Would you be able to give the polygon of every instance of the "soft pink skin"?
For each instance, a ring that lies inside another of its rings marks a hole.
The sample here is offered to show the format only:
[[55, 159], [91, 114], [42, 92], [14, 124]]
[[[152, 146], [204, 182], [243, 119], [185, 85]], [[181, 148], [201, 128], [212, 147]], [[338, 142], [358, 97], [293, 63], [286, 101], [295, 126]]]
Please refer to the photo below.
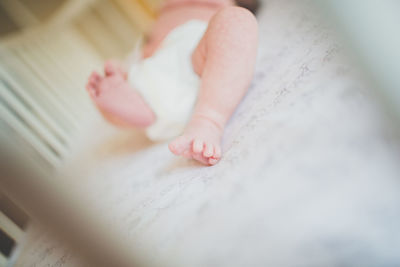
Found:
[[[221, 0], [226, 2], [226, 7], [220, 8], [202, 7], [198, 5], [181, 7], [167, 10], [161, 14], [150, 35], [149, 41], [143, 51], [143, 57], [151, 56], [168, 33], [174, 28], [191, 19], [199, 19], [209, 22], [208, 29], [192, 55], [193, 70], [201, 77], [201, 85], [196, 105], [191, 119], [182, 135], [178, 137], [169, 144], [169, 149], [176, 155], [194, 159], [205, 165], [215, 165], [222, 157], [221, 142], [225, 126], [237, 106], [247, 91], [253, 75], [257, 51], [258, 35], [257, 23], [255, 17], [245, 9], [233, 6], [229, 0]], [[152, 124], [156, 119], [150, 107], [145, 102], [138, 93], [134, 91], [126, 80], [126, 73], [115, 63], [108, 61], [105, 65], [105, 78], [94, 72], [89, 79], [87, 88], [100, 111], [111, 122], [119, 126], [138, 127], [146, 127]], [[169, 0], [175, 2], [184, 0]]]
[[95, 72], [92, 73], [86, 86], [86, 88], [97, 107], [104, 117], [110, 122], [121, 127], [148, 127], [155, 121], [156, 117], [151, 109], [137, 92], [133, 90], [127, 81], [126, 73], [120, 65], [115, 62], [109, 61], [105, 63], [104, 70], [104, 77]]

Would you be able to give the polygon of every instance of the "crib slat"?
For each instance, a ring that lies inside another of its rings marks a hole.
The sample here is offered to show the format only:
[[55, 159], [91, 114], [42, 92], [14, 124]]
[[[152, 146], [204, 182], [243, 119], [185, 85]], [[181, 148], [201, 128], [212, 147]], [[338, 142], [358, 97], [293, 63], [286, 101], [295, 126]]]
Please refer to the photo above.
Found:
[[[82, 52], [78, 50], [74, 51], [64, 42], [60, 40], [60, 36], [56, 34], [51, 35], [47, 34], [42, 36], [38, 36], [36, 43], [36, 50], [43, 56], [45, 60], [50, 66], [54, 67], [54, 71], [56, 72], [58, 77], [62, 77], [64, 83], [68, 83], [71, 88], [78, 86], [79, 82], [73, 74], [80, 71], [84, 62], [85, 64], [84, 55], [82, 58]], [[73, 67], [71, 66], [67, 67], [66, 62], [70, 57], [75, 58], [75, 53], [81, 54], [81, 60], [75, 63]], [[66, 38], [70, 41], [76, 42], [75, 38], [70, 33], [63, 29], [64, 34], [68, 37]], [[67, 92], [75, 94], [80, 91], [73, 89]], [[56, 46], [56, 50], [54, 49]]]
[[18, 100], [5, 88], [2, 85], [0, 88], [0, 95], [4, 101], [6, 101], [11, 107], [16, 112], [23, 118], [28, 126], [32, 127], [32, 129], [40, 135], [55, 149], [61, 154], [66, 154], [66, 149], [48, 130], [38, 118], [30, 113], [22, 103]]
[[[39, 104], [39, 99], [40, 101], [40, 106], [46, 115], [50, 120], [52, 124], [57, 125], [56, 128], [60, 128], [59, 133], [66, 140], [69, 138], [67, 133], [71, 132], [72, 129], [70, 120], [72, 119], [69, 114], [66, 114], [66, 110], [61, 106], [54, 95], [46, 89], [46, 88], [41, 82], [33, 73], [30, 68], [17, 58], [17, 56], [12, 55], [6, 57], [6, 63], [5, 67], [11, 71], [7, 71], [3, 70], [2, 73], [3, 77], [7, 80], [16, 83], [15, 79], [10, 73], [17, 72], [22, 78], [23, 76], [24, 80], [18, 79], [21, 86], [16, 88], [21, 87], [26, 94], [29, 94], [29, 98], [35, 103]], [[65, 119], [58, 119], [54, 117], [56, 115]], [[28, 85], [26, 81], [30, 81]], [[37, 98], [40, 96], [40, 99]]]
[[111, 28], [122, 42], [124, 46], [124, 50], [129, 50], [133, 45], [139, 34], [134, 28], [129, 25], [129, 24], [119, 12], [115, 8], [112, 2], [108, 1], [104, 1], [106, 2], [100, 3], [97, 7], [96, 5], [96, 10], [102, 19], [104, 23], [108, 25], [109, 28]]
[[[73, 60], [75, 56], [70, 49], [65, 52], [67, 58], [63, 58], [60, 56], [56, 56], [53, 47], [56, 44], [46, 44], [46, 46], [42, 46], [38, 45], [36, 49], [39, 49], [46, 59], [54, 69], [60, 83], [66, 85], [61, 88], [64, 97], [75, 104], [75, 109], [78, 114], [89, 114], [94, 109], [90, 109], [90, 103], [87, 98], [85, 87], [87, 77], [83, 80], [77, 75], [83, 72], [87, 72], [87, 68], [80, 65], [84, 65], [85, 57], [81, 57], [82, 62], [76, 61], [74, 67], [67, 68], [67, 60]], [[78, 120], [82, 119], [82, 116], [78, 116], [76, 119]], [[55, 41], [60, 42], [55, 37]], [[43, 42], [45, 40], [40, 40]]]
[[133, 0], [118, 0], [114, 1], [119, 5], [121, 9], [131, 20], [139, 28], [141, 32], [147, 32], [154, 19], [143, 7], [137, 0], [131, 1]]
[[16, 242], [20, 242], [22, 239], [24, 235], [24, 232], [10, 219], [1, 211], [0, 212], [0, 228]]
[[[72, 25], [64, 30], [64, 34], [57, 36], [52, 43], [53, 54], [55, 58], [61, 61], [62, 59], [63, 66], [79, 83], [86, 82], [89, 72], [102, 65], [103, 61], [100, 54], [96, 50], [93, 44], [88, 41], [86, 37], [82, 36], [82, 32], [78, 30], [76, 25]], [[60, 51], [64, 49], [70, 53], [60, 53]]]
[[44, 145], [43, 141], [39, 139], [36, 135], [33, 134], [31, 130], [27, 129], [25, 125], [17, 118], [5, 107], [2, 105], [0, 105], [0, 114], [2, 114], [2, 118], [7, 124], [11, 128], [14, 130], [29, 144], [53, 166], [58, 166], [60, 163], [60, 159]]
[[68, 135], [60, 128], [59, 124], [54, 122], [54, 121], [42, 107], [42, 106], [32, 99], [20, 85], [0, 67], [0, 73], [6, 81], [10, 84], [17, 95], [25, 102], [37, 113], [38, 117], [42, 119], [49, 128], [49, 130], [51, 130], [65, 142], [67, 142], [69, 139]]
[[[52, 90], [52, 85], [47, 76], [44, 72], [37, 71], [37, 66], [35, 66], [34, 60], [25, 53], [21, 51], [17, 50], [18, 55], [20, 56], [35, 74], [44, 84], [46, 86], [46, 90], [50, 92], [52, 92], [53, 97], [56, 98], [54, 103], [58, 103], [59, 107], [60, 107], [60, 111], [62, 111], [63, 115], [75, 129], [76, 129], [80, 128], [76, 121], [76, 117], [75, 117], [69, 112], [67, 107], [69, 106], [57, 90]], [[68, 107], [71, 108], [72, 110], [72, 107]]]
[[7, 259], [1, 252], [0, 254], [0, 266], [2, 267], [6, 267], [7, 265], [8, 260]]
[[[18, 86], [15, 81], [11, 78], [6, 76], [6, 80], [8, 80], [10, 84], [14, 85], [13, 89], [23, 101], [27, 103], [37, 114], [38, 118], [42, 119], [49, 128], [49, 130], [53, 131], [64, 143], [68, 142], [69, 138], [61, 128], [60, 130], [60, 126], [55, 123], [52, 118], [50, 118], [48, 114], [39, 104], [32, 100], [30, 96], [26, 93], [27, 92], [20, 87], [22, 86]], [[3, 72], [0, 66], [0, 68], [0, 74], [5, 74], [4, 69]]]
[[21, 102], [16, 99], [8, 90], [2, 82], [0, 85], [0, 97], [1, 95], [0, 109], [1, 119], [7, 123], [11, 129], [14, 129], [18, 135], [30, 144], [40, 154], [49, 162], [55, 166], [59, 165], [60, 159], [58, 153], [65, 153], [65, 149], [50, 133], [40, 122], [37, 118], [32, 115]]
[[[45, 71], [52, 85], [53, 90], [56, 91], [69, 106], [69, 111], [75, 115], [75, 118], [79, 120], [80, 116], [80, 108], [85, 105], [82, 105], [82, 97], [77, 97], [78, 90], [76, 90], [77, 85], [75, 80], [69, 77], [68, 74], [63, 74], [63, 72], [59, 67], [60, 63], [57, 63], [57, 61], [52, 61], [49, 57], [47, 50], [48, 44], [37, 38], [36, 38], [30, 42], [32, 56], [34, 56], [37, 63], [43, 71]], [[68, 51], [60, 51], [60, 53], [68, 53]]]
[[64, 5], [55, 14], [54, 13], [50, 19], [50, 23], [53, 24], [63, 24], [69, 21], [88, 7], [91, 3], [95, 2], [95, 0], [68, 0], [70, 1], [65, 1]]
[[57, 97], [58, 101], [64, 105], [67, 109], [71, 115], [73, 115], [75, 120], [79, 117], [79, 113], [77, 112], [73, 102], [69, 100], [69, 99], [62, 95], [61, 91], [63, 86], [63, 82], [58, 80], [57, 79], [57, 75], [54, 71], [53, 67], [48, 65], [48, 64], [44, 59], [43, 55], [40, 55], [36, 49], [34, 40], [30, 40], [32, 41], [28, 44], [23, 44], [21, 51], [29, 61], [32, 66], [35, 70], [36, 74], [48, 85], [48, 90], [51, 90]]
[[89, 39], [92, 43], [95, 48], [101, 53], [104, 58], [109, 58], [114, 56], [119, 53], [120, 49], [113, 41], [113, 36], [111, 36], [104, 27], [101, 22], [92, 12], [88, 12], [83, 19], [79, 23], [80, 28]]

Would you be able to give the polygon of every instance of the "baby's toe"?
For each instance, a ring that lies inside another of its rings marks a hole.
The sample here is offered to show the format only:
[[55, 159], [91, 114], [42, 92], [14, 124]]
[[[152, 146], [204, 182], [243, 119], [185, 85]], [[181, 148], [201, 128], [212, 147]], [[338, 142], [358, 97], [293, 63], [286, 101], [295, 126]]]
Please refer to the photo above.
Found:
[[218, 163], [219, 159], [213, 158], [209, 158], [208, 161], [209, 165], [214, 165]]
[[111, 76], [115, 74], [115, 69], [114, 65], [112, 61], [106, 61], [104, 65], [104, 72], [106, 76]]
[[180, 136], [173, 141], [169, 143], [169, 148], [172, 153], [176, 155], [182, 155], [182, 154], [185, 150], [189, 151], [190, 145], [190, 140], [185, 136]]
[[114, 60], [109, 60], [105, 62], [104, 67], [104, 71], [106, 76], [111, 76], [117, 74], [122, 74], [121, 64]]
[[87, 83], [86, 88], [92, 97], [98, 96], [99, 94], [99, 84], [101, 80], [101, 76], [96, 72], [94, 70], [90, 76]]
[[97, 86], [98, 86], [100, 82], [102, 77], [95, 71], [93, 71], [89, 78], [89, 82], [94, 85]]
[[205, 165], [210, 165], [209, 162], [209, 160], [202, 155], [200, 154], [194, 154], [192, 155], [193, 159], [194, 159], [201, 163]]
[[208, 143], [206, 145], [205, 143], [205, 148], [203, 152], [203, 156], [207, 158], [208, 158], [214, 155], [214, 146], [212, 144]]
[[214, 155], [208, 158], [210, 159], [208, 160], [210, 165], [214, 165], [219, 162], [220, 159], [222, 154], [221, 148], [219, 146], [215, 146], [214, 151]]
[[194, 138], [192, 147], [193, 153], [198, 154], [202, 152], [203, 152], [204, 146], [204, 142], [202, 140], [198, 139], [195, 139]]

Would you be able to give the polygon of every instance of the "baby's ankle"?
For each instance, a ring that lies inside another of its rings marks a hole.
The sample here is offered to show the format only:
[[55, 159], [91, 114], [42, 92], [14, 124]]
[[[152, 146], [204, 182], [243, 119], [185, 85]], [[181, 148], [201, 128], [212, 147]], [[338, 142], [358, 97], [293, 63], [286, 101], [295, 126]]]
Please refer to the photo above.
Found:
[[215, 114], [214, 114], [210, 112], [206, 113], [195, 113], [192, 118], [191, 123], [196, 124], [207, 124], [215, 128], [215, 130], [223, 132], [225, 125], [225, 123], [223, 119], [217, 113]]

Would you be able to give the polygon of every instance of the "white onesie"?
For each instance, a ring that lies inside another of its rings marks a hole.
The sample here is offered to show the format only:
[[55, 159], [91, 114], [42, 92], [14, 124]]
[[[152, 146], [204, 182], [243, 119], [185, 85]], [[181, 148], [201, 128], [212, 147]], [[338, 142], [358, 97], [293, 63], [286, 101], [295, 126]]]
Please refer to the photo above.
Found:
[[156, 122], [146, 129], [147, 136], [152, 140], [159, 141], [170, 139], [179, 135], [183, 132], [184, 128], [191, 116], [195, 104], [200, 83], [199, 76], [194, 72], [191, 59], [192, 54], [203, 35], [207, 27], [207, 23], [199, 20], [191, 20], [172, 30], [163, 41], [159, 48], [153, 56], [144, 60], [140, 60], [132, 65], [129, 72], [129, 81], [134, 88], [139, 92], [147, 103], [152, 109], [156, 116]]

